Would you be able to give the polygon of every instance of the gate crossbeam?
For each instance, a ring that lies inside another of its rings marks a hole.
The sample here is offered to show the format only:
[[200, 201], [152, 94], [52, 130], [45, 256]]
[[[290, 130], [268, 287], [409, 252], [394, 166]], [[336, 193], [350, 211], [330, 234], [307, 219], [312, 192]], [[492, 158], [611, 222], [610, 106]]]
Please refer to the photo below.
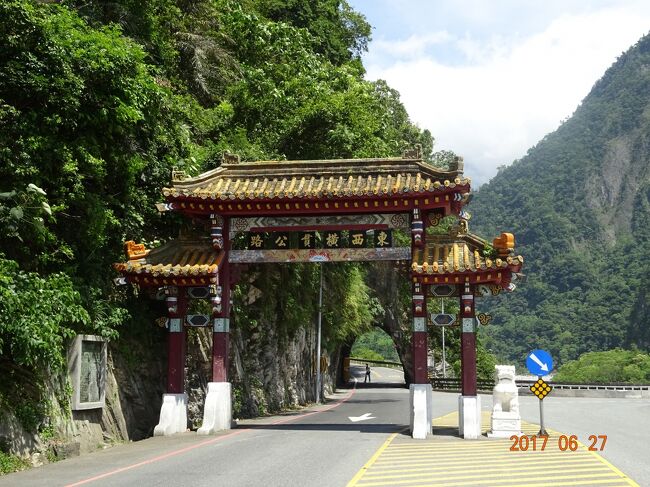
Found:
[[395, 247], [391, 248], [374, 248], [316, 249], [258, 250], [230, 250], [229, 262], [234, 264], [249, 263], [283, 263], [316, 262], [375, 261], [405, 261], [411, 259], [411, 249], [407, 247]]

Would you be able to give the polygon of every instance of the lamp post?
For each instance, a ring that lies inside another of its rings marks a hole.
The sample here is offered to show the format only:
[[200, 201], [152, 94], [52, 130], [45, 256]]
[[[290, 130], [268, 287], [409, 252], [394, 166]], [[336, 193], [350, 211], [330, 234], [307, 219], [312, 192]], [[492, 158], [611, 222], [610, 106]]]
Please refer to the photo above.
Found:
[[[446, 327], [444, 325], [442, 328], [442, 360], [443, 374], [443, 378], [446, 378], [446, 366], [445, 345], [445, 331]], [[444, 298], [441, 298], [441, 313], [444, 314]]]
[[321, 334], [322, 312], [323, 279], [323, 264], [319, 263], [320, 273], [319, 298], [318, 308], [317, 327], [317, 345], [316, 368], [316, 402], [320, 403], [321, 387]]

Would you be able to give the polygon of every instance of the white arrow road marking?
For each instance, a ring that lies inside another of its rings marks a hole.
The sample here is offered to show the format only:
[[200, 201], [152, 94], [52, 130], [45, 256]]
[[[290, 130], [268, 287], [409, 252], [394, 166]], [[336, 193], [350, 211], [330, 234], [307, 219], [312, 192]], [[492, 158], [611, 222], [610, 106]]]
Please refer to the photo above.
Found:
[[349, 417], [349, 420], [353, 422], [357, 422], [366, 420], [371, 419], [377, 419], [374, 417], [370, 415], [373, 413], [365, 413], [364, 415], [357, 417]]
[[534, 353], [531, 353], [530, 358], [536, 363], [540, 366], [541, 370], [547, 372], [549, 371], [548, 366], [547, 364], [542, 362]]

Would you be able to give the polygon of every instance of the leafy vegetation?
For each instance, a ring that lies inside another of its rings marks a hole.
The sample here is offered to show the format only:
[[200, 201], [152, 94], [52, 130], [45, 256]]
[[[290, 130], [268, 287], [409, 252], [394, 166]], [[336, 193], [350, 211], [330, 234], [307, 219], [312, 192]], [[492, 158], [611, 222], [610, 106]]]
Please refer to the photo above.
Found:
[[399, 358], [393, 340], [381, 329], [375, 328], [357, 337], [351, 351], [351, 356], [357, 358], [362, 358], [376, 360], [399, 362]]
[[29, 462], [15, 455], [10, 454], [0, 451], [0, 475], [14, 472], [22, 470], [29, 467]]
[[168, 89], [160, 87], [145, 60], [145, 52], [113, 26], [92, 29], [71, 10], [56, 5], [40, 5], [25, 1], [13, 1], [0, 4], [0, 163], [0, 245], [4, 254], [0, 267], [1, 351], [3, 371], [7, 371], [1, 393], [11, 397], [12, 388], [20, 386], [21, 373], [36, 373], [32, 403], [42, 401], [40, 382], [48, 371], [55, 372], [63, 366], [64, 340], [80, 330], [112, 337], [127, 313], [112, 290], [110, 264], [117, 259], [125, 234], [142, 235], [160, 222], [152, 205], [158, 198], [158, 191], [184, 144], [181, 126], [175, 119], [181, 115]]
[[386, 361], [387, 359], [382, 355], [369, 348], [365, 347], [360, 347], [351, 353], [354, 358], [361, 359], [379, 361]]
[[562, 382], [585, 383], [650, 383], [650, 355], [634, 350], [613, 349], [608, 351], [598, 352], [591, 352], [584, 354], [577, 360], [569, 361], [561, 366], [558, 372], [554, 377], [555, 381]]
[[[51, 274], [44, 278], [35, 273], [20, 271], [17, 264], [0, 256], [0, 314], [15, 318], [0, 322], [0, 347], [7, 351], [15, 364], [28, 367], [34, 367], [40, 364], [47, 364], [55, 369], [64, 365], [63, 346], [64, 339], [73, 336], [74, 332], [71, 326], [78, 324], [83, 325], [88, 323], [89, 315], [80, 304], [80, 294], [73, 289], [72, 283], [66, 275], [59, 273]], [[33, 320], [36, 315], [39, 319]]]
[[515, 293], [485, 302], [485, 309], [495, 317], [487, 331], [486, 346], [503, 358], [523, 366], [526, 354], [535, 347], [549, 350], [559, 364], [574, 360], [584, 353], [634, 345], [644, 349], [650, 347], [647, 296], [648, 282], [646, 257], [650, 251], [650, 177], [647, 145], [650, 122], [648, 118], [650, 75], [646, 67], [650, 60], [650, 37], [646, 36], [620, 58], [595, 85], [571, 118], [529, 150], [526, 156], [505, 168], [477, 192], [470, 208], [476, 222], [472, 229], [485, 236], [496, 235], [503, 231], [511, 231], [516, 235], [518, 253], [523, 255], [527, 282], [519, 284]]

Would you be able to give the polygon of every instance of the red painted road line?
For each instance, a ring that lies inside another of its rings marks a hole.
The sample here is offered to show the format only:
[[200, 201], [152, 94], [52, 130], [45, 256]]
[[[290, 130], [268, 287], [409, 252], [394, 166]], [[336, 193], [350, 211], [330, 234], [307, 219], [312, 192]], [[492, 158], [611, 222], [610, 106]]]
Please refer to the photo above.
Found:
[[[172, 451], [162, 455], [145, 460], [141, 462], [117, 469], [64, 486], [67, 487], [75, 487], [108, 477], [129, 470], [133, 469], [193, 450], [205, 446], [215, 443], [229, 437], [235, 436], [245, 432], [252, 431], [251, 427], [239, 430], [187, 447], [177, 450]], [[337, 407], [344, 403], [352, 397], [356, 390], [356, 382], [355, 386], [349, 394], [343, 399], [332, 405], [320, 410], [298, 415], [283, 419], [270, 423], [270, 425], [276, 425], [307, 417], [313, 415], [328, 411]]]

